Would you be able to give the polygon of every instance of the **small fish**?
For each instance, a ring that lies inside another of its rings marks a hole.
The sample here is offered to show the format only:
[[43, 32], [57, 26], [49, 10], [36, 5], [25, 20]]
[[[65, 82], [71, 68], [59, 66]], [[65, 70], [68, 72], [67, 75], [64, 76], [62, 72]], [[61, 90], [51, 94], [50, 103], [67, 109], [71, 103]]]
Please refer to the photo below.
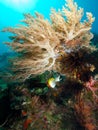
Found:
[[32, 120], [33, 119], [29, 118], [25, 120], [23, 126], [23, 130], [27, 130], [28, 126], [31, 124]]
[[22, 105], [26, 105], [32, 103], [30, 102], [31, 101], [27, 102], [26, 101], [22, 103]]
[[27, 112], [23, 110], [22, 110], [21, 114], [22, 112], [22, 116], [27, 116]]
[[55, 88], [56, 84], [56, 82], [59, 82], [61, 80], [59, 75], [58, 77], [54, 78], [53, 77], [48, 79], [47, 83], [48, 87], [53, 88]]

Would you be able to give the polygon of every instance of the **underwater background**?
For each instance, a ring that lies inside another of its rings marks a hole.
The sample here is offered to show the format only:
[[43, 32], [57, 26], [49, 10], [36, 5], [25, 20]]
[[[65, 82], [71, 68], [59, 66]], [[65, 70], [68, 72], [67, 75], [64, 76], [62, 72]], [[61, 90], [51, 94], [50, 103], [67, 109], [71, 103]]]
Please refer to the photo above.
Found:
[[[76, 45], [78, 40], [74, 43], [74, 47], [69, 41], [69, 46], [64, 50], [66, 54], [63, 53], [62, 44], [59, 49], [60, 49], [60, 53], [56, 57], [57, 59], [53, 69], [55, 69], [50, 71], [47, 68], [45, 72], [43, 70], [48, 67], [47, 62], [44, 62], [43, 56], [39, 55], [35, 55], [40, 51], [44, 54], [46, 54], [46, 49], [48, 52], [48, 47], [40, 49], [35, 45], [34, 53], [29, 53], [30, 47], [26, 48], [28, 54], [26, 55], [25, 51], [20, 48], [20, 55], [18, 56], [14, 53], [14, 49], [18, 50], [18, 46], [14, 44], [17, 47], [12, 50], [11, 45], [3, 44], [6, 42], [11, 42], [16, 40], [22, 44], [24, 39], [18, 41], [17, 35], [18, 33], [12, 35], [12, 33], [17, 30], [12, 29], [14, 26], [16, 29], [16, 26], [22, 24], [21, 20], [24, 20], [24, 17], [28, 19], [32, 17], [28, 14], [35, 15], [35, 12], [38, 12], [44, 16], [44, 18], [50, 20], [51, 9], [53, 8], [57, 11], [63, 7], [66, 1], [72, 2], [73, 0], [0, 0], [0, 63], [0, 130], [63, 130], [98, 130], [98, 67], [98, 50], [93, 48], [93, 44], [97, 49], [98, 47], [98, 1], [94, 0], [74, 0], [80, 8], [81, 7], [84, 11], [82, 20], [87, 19], [86, 12], [91, 12], [95, 18], [95, 21], [90, 25], [89, 20], [87, 26], [92, 26], [90, 32], [94, 34], [94, 38], [90, 41], [90, 37], [92, 37], [88, 29], [87, 36], [84, 34], [83, 44], [80, 39], [80, 47]], [[32, 75], [24, 81], [18, 80], [22, 78], [25, 79], [25, 67], [30, 68], [29, 63], [32, 63], [31, 67], [33, 68], [34, 64], [35, 63], [35, 70], [36, 76], [33, 77]], [[43, 71], [42, 74], [36, 72], [37, 70], [36, 68], [37, 64], [34, 61], [32, 62], [24, 61], [31, 58], [32, 60], [33, 56], [37, 57], [39, 65], [46, 63], [46, 66], [41, 68], [38, 71]], [[50, 48], [51, 52], [49, 61], [51, 66], [54, 53], [53, 54]], [[22, 71], [18, 70], [21, 65], [16, 62], [20, 60], [21, 63], [23, 63], [22, 67], [24, 67]], [[86, 40], [90, 42], [90, 45], [86, 46], [81, 45], [86, 44]], [[53, 34], [55, 43], [53, 43], [59, 45], [57, 40]], [[14, 69], [12, 61], [14, 61], [16, 65]], [[39, 62], [42, 57], [43, 62]], [[14, 82], [14, 78], [19, 79]], [[59, 69], [58, 60], [60, 63], [60, 67]], [[63, 43], [61, 38], [60, 40], [61, 44]], [[36, 17], [41, 18], [37, 14]], [[7, 30], [4, 28], [10, 28]], [[59, 38], [61, 36], [57, 34]], [[66, 76], [62, 74], [64, 72]], [[35, 34], [35, 39], [37, 37]], [[19, 73], [17, 76], [17, 71]], [[23, 14], [27, 13], [27, 15]], [[47, 60], [47, 54], [46, 58]]]

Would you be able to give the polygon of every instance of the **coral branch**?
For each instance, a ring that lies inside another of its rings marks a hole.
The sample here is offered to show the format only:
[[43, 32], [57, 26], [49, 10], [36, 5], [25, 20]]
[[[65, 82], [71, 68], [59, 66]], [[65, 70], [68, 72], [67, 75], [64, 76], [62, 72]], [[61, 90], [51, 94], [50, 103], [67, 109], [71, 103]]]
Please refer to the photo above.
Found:
[[75, 108], [77, 116], [76, 116], [78, 121], [80, 121], [80, 123], [83, 127], [84, 125], [84, 129], [89, 130], [97, 130], [96, 121], [94, 118], [94, 115], [92, 111], [92, 106], [88, 105], [89, 103], [82, 100], [82, 101], [77, 104], [75, 104]]
[[[88, 37], [85, 35], [89, 34], [87, 35], [92, 38], [91, 34], [90, 33], [91, 26], [95, 18], [94, 19], [91, 13], [87, 13], [87, 21], [82, 22], [82, 19], [81, 21], [83, 14], [83, 9], [81, 8], [78, 9], [78, 8], [77, 4], [72, 1], [74, 0], [67, 0], [67, 4], [63, 7], [62, 11], [56, 12], [54, 9], [52, 12], [51, 18], [53, 26], [58, 36], [61, 40], [65, 42], [65, 45], [69, 46], [68, 45], [69, 41], [74, 40], [72, 39], [77, 39], [81, 37], [81, 38], [84, 43], [84, 45], [89, 43], [90, 41], [90, 39], [83, 40], [83, 37], [86, 38]], [[79, 43], [76, 42], [76, 46], [78, 44], [79, 46]]]

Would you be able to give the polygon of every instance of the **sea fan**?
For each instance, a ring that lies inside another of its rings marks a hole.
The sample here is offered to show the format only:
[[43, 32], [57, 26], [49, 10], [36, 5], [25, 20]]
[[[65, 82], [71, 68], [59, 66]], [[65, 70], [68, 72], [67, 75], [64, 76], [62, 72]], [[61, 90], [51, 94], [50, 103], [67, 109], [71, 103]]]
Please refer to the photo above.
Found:
[[[2, 31], [8, 31], [16, 35], [9, 37], [13, 41], [10, 43], [6, 43], [14, 50], [20, 54], [18, 57], [13, 60], [13, 71], [15, 75], [14, 75], [12, 80], [17, 79], [18, 81], [21, 80], [25, 81], [27, 79], [31, 76], [34, 75], [38, 75], [44, 73], [45, 71], [49, 71], [53, 70], [57, 67], [58, 63], [55, 62], [58, 57], [63, 54], [63, 58], [66, 54], [65, 50], [69, 49], [70, 50], [76, 49], [76, 53], [77, 51], [77, 47], [80, 46], [84, 46], [91, 47], [89, 43], [91, 42], [89, 41], [93, 38], [93, 34], [90, 31], [92, 23], [93, 23], [94, 19], [91, 13], [87, 13], [87, 21], [82, 22], [83, 9], [79, 8], [78, 7], [76, 3], [71, 0], [67, 0], [66, 6], [57, 12], [53, 9], [52, 8], [51, 18], [50, 22], [44, 18], [41, 14], [37, 13], [35, 13], [35, 17], [29, 14], [25, 14], [25, 19], [23, 20], [24, 24], [19, 26], [15, 28], [7, 28]], [[61, 62], [63, 68], [65, 67], [65, 63]]]

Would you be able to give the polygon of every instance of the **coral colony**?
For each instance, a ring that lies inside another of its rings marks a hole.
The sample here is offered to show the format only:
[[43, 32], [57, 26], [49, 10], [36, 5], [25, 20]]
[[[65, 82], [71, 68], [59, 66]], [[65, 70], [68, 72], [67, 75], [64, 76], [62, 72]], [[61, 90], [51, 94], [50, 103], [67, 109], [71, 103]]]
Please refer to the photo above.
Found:
[[[91, 45], [91, 39], [93, 38], [93, 34], [91, 32], [92, 24], [95, 19], [91, 13], [86, 12], [86, 20], [82, 20], [83, 13], [83, 9], [78, 7], [78, 5], [72, 0], [68, 0], [62, 10], [58, 10], [58, 12], [53, 8], [50, 15], [50, 21], [46, 20], [40, 13], [35, 13], [35, 17], [30, 14], [24, 14], [25, 19], [21, 22], [25, 23], [14, 28], [7, 28], [3, 30], [15, 34], [9, 38], [13, 41], [5, 43], [10, 46], [19, 55], [12, 60], [12, 71], [13, 73], [11, 79], [13, 81], [23, 82], [23, 86], [15, 89], [23, 94], [20, 98], [23, 98], [23, 101], [21, 105], [21, 120], [15, 121], [11, 127], [11, 129], [16, 130], [26, 129], [31, 130], [52, 130], [54, 129], [59, 130], [70, 129], [74, 129], [70, 120], [69, 128], [65, 128], [67, 127], [66, 123], [68, 111], [72, 107], [75, 113], [77, 122], [82, 128], [86, 130], [97, 130], [98, 128], [96, 124], [96, 118], [98, 118], [94, 116], [93, 110], [96, 110], [96, 105], [98, 102], [97, 92], [98, 90], [98, 81], [95, 74], [97, 66], [96, 60], [96, 56], [93, 55], [97, 50], [95, 46]], [[39, 76], [40, 78], [44, 77], [44, 81], [45, 87], [43, 85], [42, 87], [36, 86], [34, 78]], [[79, 127], [75, 129], [80, 129]], [[58, 76], [59, 80], [57, 81]]]

